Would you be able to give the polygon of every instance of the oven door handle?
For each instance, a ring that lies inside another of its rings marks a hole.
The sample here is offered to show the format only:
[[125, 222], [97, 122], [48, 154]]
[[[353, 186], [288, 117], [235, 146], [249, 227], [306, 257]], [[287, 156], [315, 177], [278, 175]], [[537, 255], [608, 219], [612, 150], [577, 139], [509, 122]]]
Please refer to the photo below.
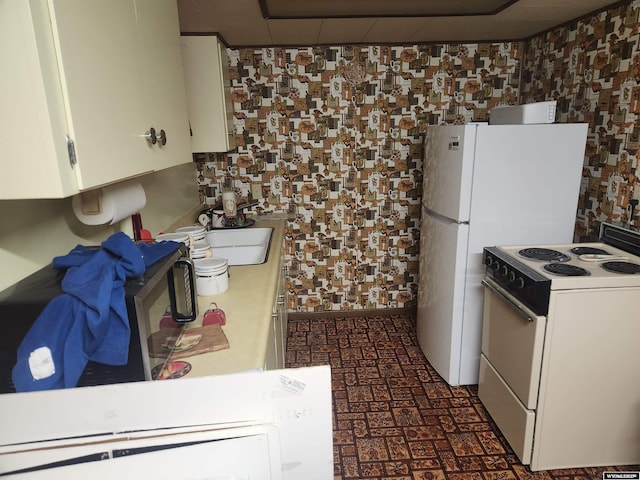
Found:
[[490, 291], [498, 296], [502, 300], [516, 313], [523, 319], [529, 322], [533, 322], [535, 318], [535, 315], [531, 315], [524, 306], [520, 304], [513, 299], [502, 291], [498, 286], [494, 285], [491, 281], [487, 279], [483, 279], [480, 283]]

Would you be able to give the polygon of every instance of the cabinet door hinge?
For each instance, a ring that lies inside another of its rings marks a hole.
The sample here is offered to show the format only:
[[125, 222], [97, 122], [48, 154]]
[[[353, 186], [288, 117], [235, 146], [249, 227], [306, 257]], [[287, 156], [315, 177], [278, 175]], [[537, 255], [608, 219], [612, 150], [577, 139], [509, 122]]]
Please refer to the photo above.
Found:
[[77, 162], [75, 147], [73, 139], [71, 139], [68, 135], [66, 136], [67, 140], [67, 148], [69, 160], [71, 167], [73, 168]]

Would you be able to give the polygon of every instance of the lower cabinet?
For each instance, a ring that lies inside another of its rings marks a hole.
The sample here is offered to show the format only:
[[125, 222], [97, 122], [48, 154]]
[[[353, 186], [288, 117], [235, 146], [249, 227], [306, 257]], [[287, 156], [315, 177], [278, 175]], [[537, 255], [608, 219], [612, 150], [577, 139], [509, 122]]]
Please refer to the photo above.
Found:
[[281, 264], [278, 277], [278, 285], [273, 303], [272, 320], [267, 350], [266, 369], [281, 369], [285, 367], [286, 353], [287, 327], [286, 286], [285, 279], [286, 267]]

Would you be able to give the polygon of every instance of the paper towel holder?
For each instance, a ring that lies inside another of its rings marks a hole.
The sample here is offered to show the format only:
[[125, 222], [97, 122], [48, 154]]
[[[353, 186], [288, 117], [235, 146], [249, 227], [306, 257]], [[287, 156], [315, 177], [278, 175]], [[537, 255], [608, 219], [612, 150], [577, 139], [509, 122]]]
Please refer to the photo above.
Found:
[[142, 185], [137, 182], [124, 182], [116, 184], [108, 185], [104, 187], [81, 192], [72, 198], [72, 208], [78, 219], [86, 225], [114, 224], [140, 211], [146, 204], [146, 196]]
[[103, 209], [102, 194], [102, 189], [96, 189], [80, 193], [80, 210], [83, 214], [88, 215], [96, 215], [102, 213]]

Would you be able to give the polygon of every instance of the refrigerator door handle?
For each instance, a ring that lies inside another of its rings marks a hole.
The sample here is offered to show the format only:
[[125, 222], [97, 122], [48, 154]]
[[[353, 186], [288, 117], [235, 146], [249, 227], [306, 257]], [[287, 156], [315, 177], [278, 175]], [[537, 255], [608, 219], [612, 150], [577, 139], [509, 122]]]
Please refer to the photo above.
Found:
[[445, 216], [434, 211], [423, 205], [423, 209], [424, 213], [428, 215], [438, 221], [442, 223], [448, 224], [469, 225], [470, 221], [458, 221]]

